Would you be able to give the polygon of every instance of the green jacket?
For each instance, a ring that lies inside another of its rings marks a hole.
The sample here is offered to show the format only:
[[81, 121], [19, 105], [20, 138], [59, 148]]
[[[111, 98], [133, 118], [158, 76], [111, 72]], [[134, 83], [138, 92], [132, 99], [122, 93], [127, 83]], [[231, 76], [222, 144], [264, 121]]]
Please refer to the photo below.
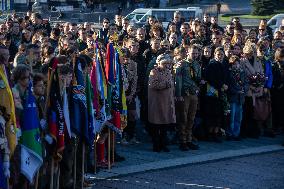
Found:
[[176, 70], [175, 85], [175, 93], [176, 97], [184, 96], [188, 96], [189, 94], [193, 95], [197, 95], [199, 91], [199, 83], [201, 80], [201, 68], [200, 64], [196, 61], [188, 60], [184, 60], [181, 64]]

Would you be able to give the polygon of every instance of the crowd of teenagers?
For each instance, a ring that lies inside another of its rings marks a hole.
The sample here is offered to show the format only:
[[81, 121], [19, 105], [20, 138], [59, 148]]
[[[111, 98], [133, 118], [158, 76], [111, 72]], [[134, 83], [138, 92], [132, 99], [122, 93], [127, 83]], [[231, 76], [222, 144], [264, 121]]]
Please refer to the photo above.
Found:
[[[240, 141], [247, 137], [257, 138], [261, 136], [274, 137], [278, 134], [283, 134], [284, 118], [284, 26], [280, 26], [274, 34], [265, 19], [260, 20], [259, 26], [248, 30], [244, 29], [239, 18], [235, 17], [225, 28], [219, 26], [216, 17], [204, 14], [202, 19], [184, 20], [180, 12], [175, 12], [173, 19], [165, 29], [158, 20], [150, 16], [146, 25], [142, 27], [131, 25], [128, 19], [116, 14], [113, 23], [107, 18], [103, 19], [102, 28], [94, 29], [90, 23], [79, 24], [66, 22], [52, 25], [37, 13], [27, 12], [24, 18], [12, 13], [5, 23], [0, 23], [0, 145], [1, 149], [0, 160], [0, 188], [24, 189], [31, 188], [80, 188], [91, 184], [83, 179], [82, 172], [94, 173], [95, 167], [107, 168], [110, 163], [126, 160], [116, 152], [115, 143], [119, 142], [123, 145], [136, 144], [140, 142], [138, 136], [148, 135], [152, 138], [153, 152], [169, 152], [168, 144], [177, 144], [181, 151], [199, 150], [198, 140], [205, 140], [220, 143], [224, 140]], [[138, 119], [143, 127], [136, 128]]]

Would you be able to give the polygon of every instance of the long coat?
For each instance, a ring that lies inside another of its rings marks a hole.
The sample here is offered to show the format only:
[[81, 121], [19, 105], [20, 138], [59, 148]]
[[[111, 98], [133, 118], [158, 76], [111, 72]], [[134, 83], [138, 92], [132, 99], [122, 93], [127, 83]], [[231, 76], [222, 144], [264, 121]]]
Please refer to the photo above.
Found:
[[175, 107], [174, 100], [174, 84], [172, 75], [170, 71], [166, 69], [162, 69], [155, 67], [150, 73], [148, 85], [148, 119], [150, 123], [155, 124], [167, 124], [176, 123]]

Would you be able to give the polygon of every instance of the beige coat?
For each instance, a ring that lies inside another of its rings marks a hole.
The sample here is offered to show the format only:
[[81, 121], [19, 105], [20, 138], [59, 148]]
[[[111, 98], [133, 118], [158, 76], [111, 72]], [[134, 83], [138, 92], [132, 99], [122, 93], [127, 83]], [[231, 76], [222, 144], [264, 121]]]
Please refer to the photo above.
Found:
[[148, 85], [148, 118], [150, 123], [155, 124], [167, 124], [176, 123], [175, 107], [174, 100], [174, 84], [172, 75], [170, 71], [168, 70], [163, 70], [159, 68], [154, 68], [150, 73]]

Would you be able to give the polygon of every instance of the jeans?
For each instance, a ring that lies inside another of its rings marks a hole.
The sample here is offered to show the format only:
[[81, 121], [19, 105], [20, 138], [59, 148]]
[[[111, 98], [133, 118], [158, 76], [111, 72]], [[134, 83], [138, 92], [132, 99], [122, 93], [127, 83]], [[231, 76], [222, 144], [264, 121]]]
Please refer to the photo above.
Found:
[[228, 130], [228, 132], [229, 136], [238, 137], [240, 133], [240, 128], [242, 120], [242, 113], [243, 111], [242, 104], [236, 103], [230, 103], [230, 108], [231, 112], [230, 119], [230, 126]]

